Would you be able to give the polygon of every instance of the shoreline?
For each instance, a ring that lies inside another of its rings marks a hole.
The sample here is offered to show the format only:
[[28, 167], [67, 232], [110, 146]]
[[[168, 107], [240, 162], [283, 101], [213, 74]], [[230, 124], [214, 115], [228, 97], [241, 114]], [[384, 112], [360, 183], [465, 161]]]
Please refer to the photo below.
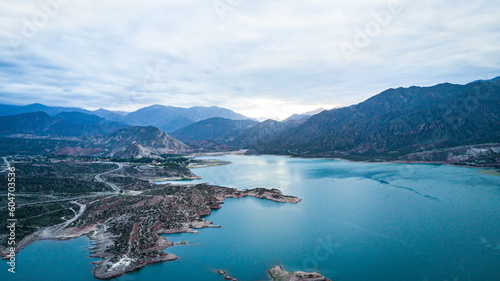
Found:
[[[213, 199], [208, 199], [208, 204], [201, 208], [185, 209], [195, 211], [194, 216], [177, 219], [178, 227], [169, 227], [161, 222], [151, 227], [143, 226], [136, 218], [129, 222], [133, 225], [130, 233], [126, 232], [126, 241], [121, 240], [112, 229], [117, 227], [109, 220], [117, 219], [122, 221], [126, 218], [122, 215], [120, 219], [113, 216], [106, 219], [94, 220], [85, 217], [99, 211], [99, 206], [92, 205], [93, 203], [85, 202], [81, 208], [86, 211], [81, 222], [81, 226], [74, 226], [70, 227], [64, 223], [43, 228], [22, 238], [17, 244], [16, 253], [38, 240], [52, 240], [61, 241], [74, 239], [84, 236], [88, 237], [92, 246], [88, 248], [91, 257], [102, 259], [95, 262], [94, 277], [98, 279], [111, 279], [142, 268], [149, 264], [176, 260], [178, 256], [163, 251], [169, 247], [173, 246], [173, 242], [169, 241], [163, 234], [186, 233], [199, 233], [198, 229], [209, 228], [220, 228], [219, 224], [214, 226], [212, 221], [207, 221], [204, 217], [211, 214], [213, 210], [220, 209], [226, 198], [235, 198], [252, 197], [269, 200], [281, 203], [298, 203], [303, 199], [293, 196], [283, 195], [280, 190], [259, 188], [241, 191], [234, 188], [221, 187], [204, 184], [200, 184], [189, 188], [197, 192], [203, 192], [199, 198], [205, 198], [209, 196]], [[160, 200], [168, 200], [169, 196], [158, 195], [142, 199], [133, 198], [139, 204], [159, 204]], [[1, 247], [0, 256], [5, 259], [9, 252], [7, 247]], [[128, 247], [128, 251], [120, 251], [114, 250], [117, 246]], [[185, 203], [189, 206], [198, 202], [196, 198], [191, 202]], [[168, 212], [160, 212], [159, 216], [170, 216]], [[121, 202], [108, 198], [108, 203]], [[149, 239], [147, 244], [141, 244], [142, 239]], [[158, 189], [160, 190], [173, 187], [168, 185]], [[137, 218], [144, 218], [139, 211]], [[181, 190], [186, 190], [179, 186], [172, 186]]]
[[[299, 203], [303, 199], [293, 196], [283, 195], [279, 189], [272, 189], [256, 188], [249, 190], [238, 190], [234, 188], [218, 187], [205, 184], [195, 184], [194, 187], [203, 186], [215, 188], [208, 194], [216, 198], [211, 205], [207, 205], [202, 209], [197, 209], [197, 219], [180, 223], [182, 227], [172, 228], [158, 228], [153, 231], [153, 236], [157, 237], [154, 246], [146, 249], [154, 254], [140, 259], [133, 257], [115, 255], [109, 252], [106, 243], [114, 240], [110, 233], [106, 233], [107, 221], [90, 224], [86, 224], [81, 227], [69, 227], [68, 221], [64, 223], [43, 228], [38, 230], [23, 238], [16, 246], [16, 253], [38, 240], [50, 240], [63, 241], [77, 238], [86, 235], [93, 244], [90, 257], [95, 257], [103, 259], [95, 262], [94, 276], [99, 279], [111, 279], [142, 268], [149, 264], [177, 260], [177, 256], [162, 251], [173, 246], [173, 242], [167, 240], [162, 234], [185, 233], [198, 233], [197, 229], [222, 227], [202, 218], [211, 214], [211, 210], [219, 209], [226, 198], [236, 198], [251, 197], [270, 200], [281, 203]], [[331, 158], [320, 158], [324, 159], [368, 164], [387, 163], [421, 164], [426, 165], [430, 164], [447, 165], [439, 163], [429, 163], [397, 161], [365, 162], [347, 159]], [[82, 213], [92, 204], [85, 200], [77, 200], [83, 204], [77, 203], [80, 207]], [[152, 190], [158, 190], [173, 187], [179, 187], [174, 184], [140, 192], [147, 193]], [[6, 255], [6, 248], [0, 247], [0, 256], [5, 259]], [[316, 157], [295, 157], [298, 158], [311, 159]], [[476, 166], [465, 166], [469, 168], [481, 168]], [[134, 232], [139, 232], [134, 223]], [[156, 192], [147, 196], [157, 196]], [[144, 227], [145, 232], [151, 230]], [[451, 165], [459, 167], [465, 167], [460, 165]], [[278, 156], [293, 157], [282, 155], [273, 155]], [[490, 171], [495, 171], [493, 167]]]
[[376, 155], [349, 154], [349, 152], [333, 151], [316, 155], [306, 154], [295, 154], [290, 151], [287, 152], [269, 153], [248, 152], [244, 155], [270, 155], [283, 156], [295, 158], [314, 159], [329, 159], [363, 163], [388, 163], [424, 164], [451, 165], [449, 166], [470, 167], [487, 168], [500, 169], [500, 163], [498, 159], [500, 151], [500, 143], [491, 142], [489, 143], [461, 145], [452, 147], [436, 148], [428, 150], [411, 152], [402, 152], [390, 151]]
[[284, 154], [256, 154], [247, 154], [243, 156], [280, 156], [289, 158], [310, 159], [314, 159], [331, 160], [347, 162], [355, 163], [370, 164], [411, 164], [434, 165], [440, 165], [458, 167], [474, 168], [485, 169], [489, 169], [500, 170], [500, 165], [484, 165], [460, 163], [456, 163], [449, 161], [418, 161], [396, 160], [380, 160], [375, 161], [365, 160], [358, 160], [346, 158], [332, 157], [313, 156]]
[[151, 183], [169, 181], [173, 181], [192, 180], [196, 180], [201, 179], [203, 178], [198, 176], [190, 177], [180, 176], [178, 177], [160, 177], [144, 178], [140, 178], [140, 179], [148, 181]]
[[[212, 210], [222, 209], [221, 203], [222, 204], [226, 198], [237, 198], [252, 197], [260, 199], [265, 199], [280, 203], [291, 203], [296, 204], [303, 200], [302, 199], [294, 196], [282, 195], [281, 191], [277, 189], [272, 189], [257, 188], [245, 191], [240, 191], [232, 188], [233, 193], [224, 195], [223, 197], [217, 197], [219, 200], [214, 205], [210, 206], [208, 211], [199, 214], [199, 220], [186, 223], [184, 223], [182, 227], [170, 229], [160, 229], [154, 232], [160, 238], [158, 239], [166, 241], [167, 245], [162, 249], [162, 251], [174, 245], [173, 241], [168, 241], [163, 235], [167, 234], [186, 233], [199, 233], [198, 229], [211, 228], [220, 228], [220, 225], [213, 225], [213, 221], [207, 221], [204, 217], [210, 215]], [[117, 266], [110, 272], [106, 272], [96, 267], [94, 271], [94, 276], [99, 279], [109, 279], [121, 276], [127, 273], [140, 269], [149, 264], [176, 260], [178, 257], [172, 254], [166, 253], [163, 255], [142, 261], [140, 264], [132, 266], [125, 266], [121, 267]]]

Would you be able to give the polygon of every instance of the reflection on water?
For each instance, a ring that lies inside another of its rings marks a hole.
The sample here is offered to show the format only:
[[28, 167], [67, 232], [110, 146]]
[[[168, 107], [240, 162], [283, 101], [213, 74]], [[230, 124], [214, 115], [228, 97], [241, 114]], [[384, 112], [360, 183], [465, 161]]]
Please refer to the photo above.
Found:
[[[269, 280], [266, 271], [274, 265], [283, 265], [289, 270], [316, 270], [333, 280], [405, 280], [409, 281], [480, 280], [500, 280], [500, 177], [483, 173], [479, 169], [434, 165], [419, 165], [384, 163], [374, 164], [318, 159], [304, 159], [275, 156], [243, 156], [230, 155], [217, 158], [234, 164], [196, 169], [192, 171], [204, 179], [191, 182], [207, 182], [241, 189], [258, 187], [279, 188], [285, 193], [301, 197], [303, 201], [298, 204], [282, 204], [254, 198], [228, 199], [222, 208], [206, 218], [223, 227], [216, 229], [204, 229], [198, 234], [183, 234], [167, 235], [168, 239], [177, 242], [186, 241], [187, 245], [177, 245], [166, 250], [179, 256], [179, 260], [145, 267], [141, 270], [121, 277], [115, 280], [146, 280], [162, 278], [170, 280], [223, 280], [215, 271], [222, 268], [240, 280]], [[73, 247], [81, 247], [79, 240], [63, 242], [68, 249], [60, 253], [76, 258], [71, 264], [65, 260], [57, 261], [61, 270], [60, 280], [68, 280], [62, 277], [75, 263], [85, 268], [78, 278], [93, 280], [88, 270], [91, 259], [81, 251], [73, 251]], [[29, 267], [23, 267], [28, 272], [45, 272], [47, 265], [39, 260], [54, 245], [37, 243], [20, 253], [29, 261]], [[0, 279], [5, 280], [5, 273], [0, 273]], [[41, 274], [39, 280], [49, 280]], [[50, 280], [59, 280], [51, 274]]]

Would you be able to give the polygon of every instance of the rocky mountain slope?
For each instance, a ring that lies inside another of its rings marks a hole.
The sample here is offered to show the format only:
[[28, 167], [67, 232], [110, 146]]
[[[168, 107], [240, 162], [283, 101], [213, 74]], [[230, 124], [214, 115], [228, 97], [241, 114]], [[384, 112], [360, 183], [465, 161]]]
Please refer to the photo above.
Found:
[[267, 142], [277, 136], [285, 132], [294, 128], [303, 123], [303, 119], [290, 119], [292, 120], [279, 122], [274, 120], [267, 120], [257, 124], [252, 127], [245, 130], [239, 131], [228, 143], [231, 147], [238, 148], [246, 149], [255, 147]]
[[[116, 158], [136, 159], [145, 158], [156, 158], [169, 153], [183, 153], [191, 150], [188, 146], [178, 140], [171, 137], [159, 129], [151, 126], [143, 127], [137, 126], [127, 127], [125, 123], [111, 122], [97, 116], [76, 112], [61, 112], [52, 117], [43, 112], [35, 112], [0, 117], [0, 136], [4, 138], [2, 149], [5, 152], [20, 153], [19, 147], [15, 142], [20, 142], [29, 146], [29, 151], [43, 151], [43, 154], [50, 153], [61, 155], [98, 155]], [[33, 141], [41, 138], [45, 140], [66, 140], [57, 144]]]
[[489, 81], [477, 81], [466, 85], [442, 84], [431, 87], [417, 87], [389, 89], [359, 104], [348, 107], [324, 111], [310, 118], [303, 124], [278, 136], [254, 149], [253, 152], [262, 153], [295, 154], [310, 156], [342, 157], [368, 159], [378, 158], [393, 159], [405, 154], [434, 149], [485, 143], [500, 143], [500, 80], [494, 79]]
[[200, 121], [176, 131], [171, 135], [181, 140], [194, 147], [212, 150], [237, 149], [247, 149], [258, 145], [264, 143], [282, 133], [295, 127], [304, 122], [304, 120], [292, 120], [285, 122], [280, 122], [273, 120], [267, 120], [259, 123], [251, 120], [231, 120], [223, 118], [213, 118]]
[[149, 157], [156, 157], [164, 154], [175, 153], [180, 153], [187, 152], [190, 148], [180, 141], [170, 136], [156, 127], [150, 126], [145, 127], [137, 126], [133, 126], [118, 130], [100, 139], [92, 141], [94, 145], [97, 145], [109, 151], [104, 154], [110, 157], [116, 158], [137, 159]]
[[326, 109], [322, 108], [318, 108], [316, 110], [299, 114], [294, 114], [290, 116], [284, 120], [282, 121], [285, 122], [295, 120], [302, 120], [304, 121], [310, 117], [319, 113], [320, 113]]
[[197, 122], [175, 131], [172, 135], [176, 138], [187, 143], [194, 141], [211, 140], [223, 142], [228, 142], [227, 138], [231, 138], [237, 131], [247, 129], [258, 123], [258, 122], [251, 120], [233, 120], [225, 118], [216, 117]]

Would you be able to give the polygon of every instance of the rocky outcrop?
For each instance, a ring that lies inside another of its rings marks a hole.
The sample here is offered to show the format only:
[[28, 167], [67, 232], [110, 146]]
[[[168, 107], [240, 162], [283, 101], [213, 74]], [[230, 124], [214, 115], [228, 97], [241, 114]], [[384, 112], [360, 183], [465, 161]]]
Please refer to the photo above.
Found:
[[240, 198], [249, 196], [252, 197], [270, 200], [272, 201], [284, 203], [291, 203], [298, 204], [302, 199], [292, 196], [283, 195], [279, 189], [275, 189], [255, 188], [255, 189], [239, 191], [234, 189], [234, 192], [226, 194], [225, 197], [229, 197]]
[[332, 281], [329, 279], [316, 272], [310, 273], [299, 271], [290, 273], [285, 270], [280, 266], [276, 266], [274, 267], [268, 271], [270, 275], [274, 281]]
[[172, 153], [182, 153], [188, 151], [189, 147], [180, 141], [170, 136], [156, 127], [148, 126], [146, 127], [135, 126], [122, 129], [93, 142], [100, 145], [108, 150], [107, 156], [116, 158], [137, 159], [149, 157], [159, 157], [160, 155]]
[[96, 263], [99, 264], [94, 271], [94, 276], [99, 279], [109, 279], [117, 277], [129, 272], [140, 269], [149, 264], [162, 262], [176, 260], [177, 256], [170, 254], [165, 253], [161, 253], [156, 256], [145, 259], [138, 260], [126, 258], [121, 258], [118, 262], [110, 264], [108, 260], [107, 262], [110, 267], [101, 266], [101, 263]]

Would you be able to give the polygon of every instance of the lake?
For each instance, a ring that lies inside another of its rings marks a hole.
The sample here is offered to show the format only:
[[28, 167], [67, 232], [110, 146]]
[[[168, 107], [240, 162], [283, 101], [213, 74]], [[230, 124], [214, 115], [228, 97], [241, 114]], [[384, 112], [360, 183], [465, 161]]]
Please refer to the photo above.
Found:
[[[193, 182], [206, 182], [240, 189], [257, 187], [280, 188], [284, 194], [298, 196], [304, 200], [298, 204], [283, 204], [255, 198], [227, 199], [220, 210], [214, 211], [207, 219], [223, 227], [203, 229], [197, 234], [183, 234], [167, 235], [167, 239], [175, 242], [186, 241], [188, 245], [176, 245], [165, 250], [179, 256], [178, 260], [159, 264], [149, 265], [143, 269], [120, 277], [114, 280], [224, 280], [215, 271], [222, 268], [239, 280], [270, 280], [266, 271], [275, 265], [283, 265], [287, 271], [317, 271], [334, 281], [373, 280], [391, 281], [500, 280], [500, 177], [483, 173], [483, 169], [437, 165], [351, 162], [322, 159], [289, 158], [281, 156], [255, 156], [226, 155], [206, 158], [233, 162], [229, 165], [194, 169], [193, 173], [204, 178]], [[37, 241], [19, 253], [17, 272], [14, 276], [7, 272], [5, 261], [1, 267], [0, 280], [95, 280], [91, 274], [94, 259], [88, 257], [89, 240], [85, 237], [67, 241]]]

